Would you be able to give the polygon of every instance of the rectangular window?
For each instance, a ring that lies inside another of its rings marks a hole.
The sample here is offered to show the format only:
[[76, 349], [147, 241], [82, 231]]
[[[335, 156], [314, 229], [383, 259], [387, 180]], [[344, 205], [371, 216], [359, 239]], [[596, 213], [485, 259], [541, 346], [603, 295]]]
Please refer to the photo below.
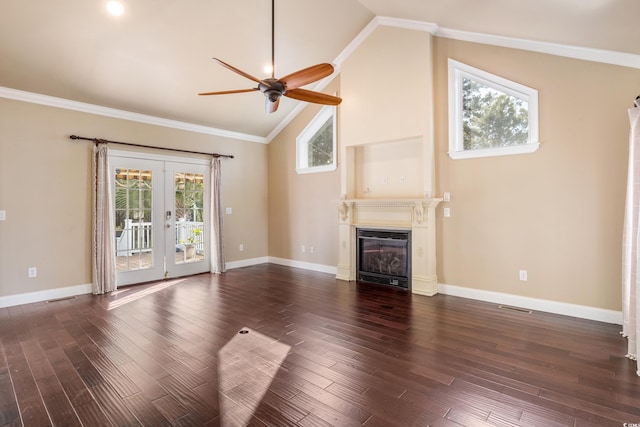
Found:
[[451, 158], [457, 159], [528, 153], [536, 151], [539, 146], [538, 137], [538, 95], [536, 90], [461, 63], [449, 58], [449, 154]]

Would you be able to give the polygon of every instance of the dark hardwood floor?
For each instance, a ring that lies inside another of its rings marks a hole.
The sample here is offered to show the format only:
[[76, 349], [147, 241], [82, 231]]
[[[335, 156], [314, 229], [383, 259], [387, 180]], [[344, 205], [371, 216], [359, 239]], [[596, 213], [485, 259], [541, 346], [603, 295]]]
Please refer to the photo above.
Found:
[[640, 423], [640, 378], [635, 375], [635, 363], [624, 358], [626, 345], [618, 326], [537, 312], [530, 314], [502, 309], [492, 304], [443, 295], [428, 298], [381, 286], [336, 281], [334, 276], [268, 264], [229, 271], [221, 276], [207, 274], [120, 289], [115, 295], [81, 297], [0, 309], [0, 426], [166, 426], [266, 426], [546, 426], [621, 426], [625, 423]]

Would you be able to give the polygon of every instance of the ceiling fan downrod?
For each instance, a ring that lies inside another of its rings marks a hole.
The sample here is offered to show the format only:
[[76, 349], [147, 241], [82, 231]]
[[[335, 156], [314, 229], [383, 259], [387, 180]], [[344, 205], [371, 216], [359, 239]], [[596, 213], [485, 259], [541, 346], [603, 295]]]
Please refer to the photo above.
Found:
[[212, 58], [224, 67], [244, 77], [257, 83], [257, 87], [246, 89], [220, 91], [199, 93], [199, 95], [215, 95], [230, 94], [259, 91], [265, 95], [266, 101], [265, 112], [270, 113], [277, 111], [281, 97], [284, 96], [291, 99], [325, 105], [339, 105], [343, 99], [332, 95], [305, 89], [301, 87], [318, 81], [331, 75], [334, 71], [333, 65], [326, 63], [319, 64], [296, 71], [279, 79], [275, 78], [275, 0], [272, 0], [271, 35], [272, 48], [271, 53], [271, 77], [266, 79], [259, 79], [217, 58]]

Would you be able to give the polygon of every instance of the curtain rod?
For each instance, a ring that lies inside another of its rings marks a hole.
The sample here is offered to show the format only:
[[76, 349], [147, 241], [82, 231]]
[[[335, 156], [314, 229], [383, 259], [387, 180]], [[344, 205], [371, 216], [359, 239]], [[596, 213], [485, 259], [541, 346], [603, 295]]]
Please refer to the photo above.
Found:
[[194, 154], [209, 155], [214, 157], [218, 157], [229, 158], [233, 159], [235, 157], [233, 155], [229, 155], [214, 153], [210, 153], [202, 152], [180, 149], [170, 148], [158, 147], [147, 145], [131, 143], [114, 141], [104, 139], [96, 138], [88, 138], [75, 135], [71, 135], [69, 138], [73, 140], [83, 140], [92, 141], [95, 143], [101, 142], [137, 147], [155, 149], [171, 151]]

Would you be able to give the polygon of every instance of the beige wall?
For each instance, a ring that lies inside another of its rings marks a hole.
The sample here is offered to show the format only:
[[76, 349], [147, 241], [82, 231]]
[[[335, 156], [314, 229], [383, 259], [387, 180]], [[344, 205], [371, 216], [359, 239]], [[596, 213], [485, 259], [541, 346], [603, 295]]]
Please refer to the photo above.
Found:
[[[435, 197], [450, 191], [452, 200], [437, 209], [437, 250], [439, 283], [612, 310], [620, 310], [620, 261], [628, 135], [627, 109], [640, 91], [640, 72], [634, 69], [523, 51], [437, 38], [430, 45], [411, 30], [385, 29], [373, 35], [382, 49], [376, 57], [370, 39], [345, 64], [340, 83], [344, 101], [341, 107], [341, 146], [416, 135], [415, 122], [397, 117], [398, 111], [415, 119], [415, 92], [403, 93], [404, 101], [395, 98], [390, 110], [371, 108], [376, 91], [365, 71], [379, 66], [389, 48], [396, 46], [394, 70], [382, 84], [407, 84], [405, 70], [417, 65], [409, 56], [421, 57], [432, 45], [434, 66]], [[448, 155], [447, 61], [449, 57], [537, 89], [540, 96], [540, 149], [532, 154], [479, 159], [451, 160]], [[307, 110], [269, 146], [270, 239], [269, 252], [272, 256], [309, 261], [309, 255], [299, 254], [299, 245], [312, 243], [319, 230], [326, 230], [328, 250], [337, 252], [335, 237], [336, 215], [332, 201], [337, 195], [335, 175], [295, 176], [295, 137], [313, 115]], [[428, 134], [428, 103], [418, 107], [426, 116], [419, 130]], [[312, 259], [320, 264], [335, 265], [335, 254]], [[310, 226], [301, 218], [323, 211]], [[360, 81], [349, 73], [350, 67], [364, 72]], [[528, 282], [519, 282], [518, 271], [528, 270]], [[452, 216], [446, 219], [441, 216], [444, 206], [451, 208]], [[412, 46], [411, 56], [406, 54], [407, 46]], [[371, 120], [362, 111], [371, 111]]]
[[[226, 261], [267, 256], [266, 145], [171, 129], [5, 99], [0, 99], [0, 210], [7, 210], [7, 220], [0, 223], [0, 297], [91, 283], [90, 244], [90, 181], [91, 143], [68, 140], [70, 134], [201, 151], [212, 151], [236, 155], [234, 160], [223, 160], [223, 204], [233, 208], [233, 214], [225, 216]], [[38, 268], [38, 278], [27, 278], [27, 269], [34, 266]], [[245, 242], [245, 250], [241, 255], [237, 250], [239, 242]]]
[[[268, 153], [269, 167], [269, 255], [273, 257], [334, 267], [337, 265], [337, 251], [338, 203], [340, 192], [339, 171], [304, 174], [296, 174], [296, 138], [322, 107], [309, 103], [304, 109], [269, 145]], [[340, 95], [338, 81], [335, 81], [322, 91]], [[305, 245], [305, 253], [301, 252], [301, 245]], [[338, 117], [338, 128], [341, 123]], [[309, 249], [313, 246], [313, 254]]]
[[[433, 191], [432, 124], [432, 61], [431, 48], [432, 38], [429, 33], [384, 26], [380, 26], [347, 58], [341, 68], [340, 83], [344, 100], [341, 106], [340, 140], [345, 161], [342, 165], [341, 193], [347, 198], [386, 198], [393, 192], [414, 197], [420, 197]], [[417, 162], [403, 158], [408, 148], [412, 154], [426, 153]]]
[[[437, 193], [451, 192], [451, 201], [439, 207], [438, 230], [438, 279], [443, 283], [620, 311], [621, 241], [628, 149], [628, 127], [627, 110], [640, 90], [640, 70], [439, 38], [435, 42], [435, 76]], [[448, 155], [447, 112], [447, 61], [449, 57], [539, 90], [540, 132], [541, 149], [532, 154], [465, 160], [451, 160]], [[528, 270], [528, 282], [520, 282], [517, 274], [520, 269]], [[442, 218], [442, 206], [451, 207], [451, 218]]]
[[[383, 85], [408, 84], [406, 71], [432, 47], [434, 68], [435, 196], [449, 191], [453, 200], [438, 207], [438, 278], [441, 283], [620, 311], [620, 245], [624, 203], [628, 134], [627, 110], [640, 90], [639, 70], [433, 37], [433, 42], [412, 30], [384, 30], [378, 40], [387, 50], [397, 45], [402, 52]], [[309, 105], [268, 145], [230, 140], [20, 102], [0, 99], [0, 208], [7, 211], [7, 221], [0, 222], [0, 296], [89, 283], [89, 187], [90, 144], [68, 141], [70, 133], [104, 138], [235, 154], [236, 159], [223, 162], [224, 206], [233, 208], [233, 215], [224, 217], [228, 261], [269, 256], [328, 266], [337, 265], [337, 202], [341, 191], [340, 166], [336, 172], [300, 175], [295, 173], [295, 138], [321, 107]], [[447, 61], [449, 57], [540, 90], [540, 149], [534, 154], [454, 161], [447, 156]], [[344, 146], [346, 134], [355, 144], [431, 132], [429, 118], [416, 120], [414, 90], [388, 105], [388, 115], [377, 109], [369, 127], [366, 118], [339, 114], [339, 128], [344, 132], [347, 118], [363, 128], [362, 138], [353, 127], [338, 141]], [[351, 78], [336, 80], [326, 91], [340, 91], [346, 103], [371, 99], [377, 92], [369, 84], [345, 88]], [[379, 67], [380, 58], [366, 54], [354, 68]], [[39, 278], [27, 280], [27, 267], [38, 266]], [[518, 280], [518, 269], [528, 269], [529, 281]], [[442, 218], [442, 206], [451, 207], [452, 218]], [[428, 112], [430, 100], [426, 100], [417, 109]], [[386, 121], [379, 132], [372, 132], [382, 119]], [[387, 34], [396, 44], [386, 43]], [[246, 251], [237, 251], [241, 242]], [[427, 96], [429, 89], [418, 89]], [[413, 117], [408, 123], [402, 115]]]

